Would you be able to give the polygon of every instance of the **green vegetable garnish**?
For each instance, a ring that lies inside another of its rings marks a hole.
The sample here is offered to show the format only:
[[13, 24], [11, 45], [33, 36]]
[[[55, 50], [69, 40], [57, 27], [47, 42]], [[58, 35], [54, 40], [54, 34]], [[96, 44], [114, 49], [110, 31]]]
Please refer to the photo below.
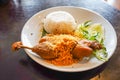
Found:
[[91, 20], [84, 22], [83, 26], [86, 27], [90, 26], [92, 22], [91, 21]]
[[80, 38], [84, 38], [92, 41], [96, 41], [100, 43], [102, 45], [102, 49], [98, 50], [94, 50], [93, 53], [96, 58], [100, 60], [105, 61], [107, 60], [107, 56], [108, 54], [104, 45], [104, 31], [102, 27], [102, 25], [97, 23], [98, 24], [92, 24], [91, 20], [87, 21], [83, 23], [78, 26], [76, 32], [75, 30], [75, 35], [79, 36]]
[[105, 48], [102, 49], [93, 51], [93, 53], [97, 59], [104, 61], [107, 61], [107, 57], [108, 55]]
[[46, 35], [47, 34], [48, 34], [43, 27], [42, 36], [42, 37]]

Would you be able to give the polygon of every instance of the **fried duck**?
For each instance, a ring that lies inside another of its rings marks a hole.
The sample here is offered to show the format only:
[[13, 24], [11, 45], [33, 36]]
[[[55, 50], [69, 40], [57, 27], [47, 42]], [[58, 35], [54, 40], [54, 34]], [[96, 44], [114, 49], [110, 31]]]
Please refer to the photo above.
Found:
[[90, 56], [92, 54], [93, 50], [97, 49], [101, 49], [102, 47], [99, 43], [95, 41], [83, 40], [80, 39], [74, 36], [70, 35], [53, 35], [49, 34], [51, 35], [47, 35], [41, 38], [38, 44], [38, 45], [35, 46], [31, 48], [32, 47], [25, 46], [21, 43], [23, 42], [18, 41], [20, 42], [16, 42], [12, 44], [12, 50], [14, 50], [15, 51], [21, 49], [19, 48], [24, 48], [32, 50], [32, 52], [34, 52], [44, 59], [53, 59], [59, 57], [60, 53], [64, 51], [67, 51], [71, 53], [74, 59], [75, 58], [81, 59], [81, 58]]

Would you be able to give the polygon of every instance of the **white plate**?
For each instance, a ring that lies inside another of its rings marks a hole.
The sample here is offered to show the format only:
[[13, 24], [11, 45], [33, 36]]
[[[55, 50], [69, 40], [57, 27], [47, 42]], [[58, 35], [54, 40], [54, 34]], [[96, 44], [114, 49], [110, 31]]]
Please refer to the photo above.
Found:
[[[108, 58], [110, 58], [113, 54], [115, 50], [117, 43], [117, 39], [115, 31], [111, 24], [104, 18], [99, 14], [95, 12], [84, 8], [68, 6], [62, 6], [58, 7], [55, 7], [44, 10], [37, 13], [29, 19], [25, 25], [24, 26], [21, 34], [21, 38], [23, 45], [32, 47], [37, 44], [40, 39], [41, 35], [41, 28], [42, 30], [41, 22], [48, 13], [55, 11], [66, 11], [70, 13], [74, 17], [77, 22], [77, 23], [81, 23], [86, 21], [88, 20], [92, 20], [94, 24], [95, 23], [101, 23], [105, 30], [105, 45], [107, 49], [108, 54]], [[105, 62], [101, 61], [100, 61], [95, 58], [90, 59], [88, 62], [84, 63], [81, 62], [77, 64], [74, 64], [70, 66], [56, 66], [49, 63], [48, 63], [41, 58], [36, 54], [31, 51], [32, 50], [25, 49], [26, 53], [35, 61], [41, 65], [48, 68], [59, 71], [68, 72], [76, 72], [85, 71], [99, 66]]]

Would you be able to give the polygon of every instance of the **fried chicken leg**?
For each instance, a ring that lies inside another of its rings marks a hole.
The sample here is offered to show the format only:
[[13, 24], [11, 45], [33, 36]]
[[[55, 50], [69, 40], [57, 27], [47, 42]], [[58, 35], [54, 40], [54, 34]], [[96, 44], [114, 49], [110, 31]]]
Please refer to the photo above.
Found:
[[20, 48], [24, 48], [29, 49], [36, 53], [44, 59], [52, 59], [57, 57], [58, 56], [57, 53], [54, 52], [50, 46], [48, 46], [48, 44], [44, 42], [39, 44], [40, 45], [37, 45], [32, 48], [25, 46], [23, 46], [21, 41], [19, 41], [12, 44], [12, 50], [15, 51], [19, 50]]
[[102, 47], [98, 42], [94, 41], [85, 40], [81, 40], [79, 41], [78, 42], [78, 43], [71, 52], [74, 58], [77, 58], [82, 59], [84, 57], [88, 57], [92, 54], [93, 50], [99, 49], [98, 50], [102, 48]]
[[90, 56], [92, 54], [93, 50], [100, 49], [103, 47], [97, 42], [95, 41], [84, 40], [80, 40], [76, 39], [77, 38], [70, 35], [69, 36], [67, 35], [47, 35], [49, 36], [42, 37], [39, 42], [38, 45], [35, 46], [31, 48], [32, 47], [25, 46], [21, 43], [23, 42], [18, 41], [20, 42], [16, 42], [12, 44], [12, 50], [15, 51], [21, 49], [19, 48], [24, 48], [32, 50], [32, 52], [34, 52], [44, 59], [53, 59], [59, 57], [59, 53], [62, 53], [64, 51], [68, 51], [72, 54], [73, 58], [78, 58], [82, 59], [81, 58]]

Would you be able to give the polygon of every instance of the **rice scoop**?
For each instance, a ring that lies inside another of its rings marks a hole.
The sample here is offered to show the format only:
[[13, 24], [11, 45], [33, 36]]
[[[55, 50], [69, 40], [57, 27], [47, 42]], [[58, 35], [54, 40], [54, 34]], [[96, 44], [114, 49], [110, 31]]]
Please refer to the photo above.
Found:
[[50, 12], [52, 13], [48, 14], [44, 20], [44, 28], [46, 31], [46, 32], [54, 34], [62, 34], [60, 33], [67, 34], [72, 34], [76, 28], [76, 23], [74, 18], [70, 13], [63, 11], [56, 11], [54, 12]]

